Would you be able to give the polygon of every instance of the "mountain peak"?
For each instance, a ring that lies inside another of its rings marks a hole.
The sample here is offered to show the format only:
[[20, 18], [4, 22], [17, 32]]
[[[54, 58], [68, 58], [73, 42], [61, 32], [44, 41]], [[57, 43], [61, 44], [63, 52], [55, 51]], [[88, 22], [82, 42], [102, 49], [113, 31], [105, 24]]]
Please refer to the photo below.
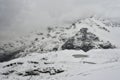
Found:
[[77, 32], [74, 36], [67, 40], [69, 41], [65, 42], [65, 43], [62, 47], [63, 51], [65, 49], [69, 49], [82, 50], [86, 52], [92, 49], [105, 49], [116, 48], [112, 45], [111, 44], [109, 41], [105, 42], [99, 39], [99, 37], [98, 37], [94, 34], [90, 32], [88, 32], [88, 28], [81, 28], [83, 29], [79, 29], [81, 30]]
[[[97, 16], [93, 16], [88, 18], [82, 19], [81, 19], [72, 24], [68, 27], [48, 27], [46, 33], [36, 32], [24, 37], [25, 38], [20, 38], [20, 40], [16, 40], [15, 42], [7, 43], [4, 44], [0, 46], [0, 51], [2, 58], [6, 52], [8, 56], [10, 56], [12, 57], [8, 59], [10, 60], [14, 58], [26, 56], [28, 54], [35, 52], [40, 53], [44, 53], [53, 51], [57, 51], [61, 50], [68, 49], [82, 50], [86, 52], [92, 49], [106, 49], [113, 48], [117, 47], [118, 43], [114, 40], [117, 40], [112, 38], [114, 37], [110, 37], [117, 34], [112, 30], [119, 30], [119, 28], [118, 27], [114, 27], [106, 25], [102, 19], [95, 17]], [[4, 61], [3, 59], [0, 60]], [[114, 45], [115, 43], [115, 47]]]

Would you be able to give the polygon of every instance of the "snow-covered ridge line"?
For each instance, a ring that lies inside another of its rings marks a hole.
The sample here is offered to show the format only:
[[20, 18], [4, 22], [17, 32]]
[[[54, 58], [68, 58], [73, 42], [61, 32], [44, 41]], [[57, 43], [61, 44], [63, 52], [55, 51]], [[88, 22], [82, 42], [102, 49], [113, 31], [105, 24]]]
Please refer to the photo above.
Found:
[[[79, 37], [84, 35], [81, 33], [77, 36], [75, 35], [78, 34], [80, 30], [84, 28], [88, 29], [88, 32], [93, 34], [95, 35], [86, 35], [88, 36], [86, 39], [88, 44], [89, 42], [90, 46], [92, 41], [92, 46], [98, 46], [97, 50], [98, 48], [99, 50], [98, 42], [103, 42], [102, 45], [105, 42], [105, 46], [107, 44], [107, 46], [112, 46], [119, 47], [119, 43], [120, 45], [119, 41], [118, 43], [119, 37], [116, 36], [120, 34], [119, 32], [118, 32], [120, 28], [118, 27], [114, 27], [109, 25], [109, 26], [104, 23], [105, 21], [105, 20], [95, 17], [90, 17], [88, 18], [87, 18], [79, 20], [71, 25], [72, 26], [66, 27], [48, 27], [47, 29], [47, 33], [36, 32], [29, 34], [31, 35], [26, 36], [19, 40], [19, 39], [15, 41], [3, 44], [0, 45], [0, 54], [3, 55], [5, 54], [6, 55], [9, 56], [9, 54], [10, 51], [11, 52], [10, 55], [13, 55], [11, 59], [14, 58], [18, 57], [25, 56], [28, 54], [35, 52], [39, 53], [43, 53], [47, 52], [56, 51], [62, 50], [62, 46], [69, 40], [73, 37], [77, 38], [76, 39], [78, 38], [76, 37], [81, 38]], [[94, 37], [97, 36], [100, 40], [101, 41], [96, 42], [90, 38], [88, 38], [89, 36]], [[83, 45], [83, 43], [80, 38], [80, 40], [76, 41], [73, 42], [79, 44], [78, 42], [82, 42]], [[20, 51], [18, 53], [14, 55], [13, 53], [15, 53], [17, 49], [18, 50]], [[90, 49], [97, 48], [95, 47], [94, 47]], [[108, 41], [110, 42], [106, 43]], [[82, 45], [78, 46], [81, 47], [81, 46]], [[81, 49], [80, 47], [79, 49]]]

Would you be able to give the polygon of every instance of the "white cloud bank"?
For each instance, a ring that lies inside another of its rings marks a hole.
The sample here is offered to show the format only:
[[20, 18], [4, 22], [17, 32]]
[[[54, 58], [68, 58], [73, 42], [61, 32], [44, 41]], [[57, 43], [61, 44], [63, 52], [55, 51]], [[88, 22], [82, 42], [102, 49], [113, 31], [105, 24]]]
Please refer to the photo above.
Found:
[[73, 21], [81, 17], [85, 17], [91, 15], [96, 14], [100, 16], [103, 16], [111, 18], [120, 18], [119, 13], [120, 15], [120, 4], [119, 6], [120, 0], [0, 0], [0, 32], [3, 34], [0, 34], [4, 37], [3, 35], [5, 32], [10, 33], [17, 33], [15, 32], [19, 33], [17, 34], [29, 31], [34, 29], [38, 29], [43, 30], [46, 26], [53, 25], [63, 25], [69, 24]]

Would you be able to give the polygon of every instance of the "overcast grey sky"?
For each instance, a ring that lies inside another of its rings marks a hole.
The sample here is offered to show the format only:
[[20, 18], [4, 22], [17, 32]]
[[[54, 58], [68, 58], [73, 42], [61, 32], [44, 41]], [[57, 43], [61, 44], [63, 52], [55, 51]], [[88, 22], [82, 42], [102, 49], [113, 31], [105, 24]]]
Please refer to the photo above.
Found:
[[[120, 15], [120, 0], [0, 0], [0, 38], [4, 38], [5, 36], [9, 36], [15, 33], [21, 33], [29, 31], [34, 29], [38, 29], [41, 30], [47, 26], [52, 25], [64, 25], [69, 24], [73, 21], [80, 18], [80, 17], [84, 17], [95, 14], [101, 16], [103, 16], [111, 18], [120, 18], [119, 13]], [[7, 33], [11, 33], [12, 34], [7, 34]]]

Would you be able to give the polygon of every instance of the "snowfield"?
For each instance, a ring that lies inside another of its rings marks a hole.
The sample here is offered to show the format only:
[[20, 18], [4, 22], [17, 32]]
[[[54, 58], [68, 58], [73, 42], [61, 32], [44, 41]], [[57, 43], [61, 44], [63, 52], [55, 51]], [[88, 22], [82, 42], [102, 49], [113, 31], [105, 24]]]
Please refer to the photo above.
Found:
[[119, 77], [120, 71], [120, 36], [119, 38], [120, 32], [120, 25], [115, 24], [106, 20], [95, 17], [90, 17], [88, 18], [79, 20], [68, 27], [48, 27], [46, 33], [37, 32], [30, 33], [30, 35], [25, 35], [27, 36], [20, 37], [20, 39], [10, 42], [0, 43], [0, 80], [120, 80], [120, 75]]
[[86, 53], [80, 50], [77, 51], [73, 50], [68, 50], [55, 52], [45, 53], [44, 54], [34, 53], [30, 54], [25, 57], [12, 60], [7, 62], [1, 63], [0, 64], [0, 80], [102, 80], [119, 80], [120, 78], [119, 73], [120, 75], [120, 49], [116, 49], [112, 50], [113, 49], [104, 50], [100, 50], [93, 50], [89, 51]]

